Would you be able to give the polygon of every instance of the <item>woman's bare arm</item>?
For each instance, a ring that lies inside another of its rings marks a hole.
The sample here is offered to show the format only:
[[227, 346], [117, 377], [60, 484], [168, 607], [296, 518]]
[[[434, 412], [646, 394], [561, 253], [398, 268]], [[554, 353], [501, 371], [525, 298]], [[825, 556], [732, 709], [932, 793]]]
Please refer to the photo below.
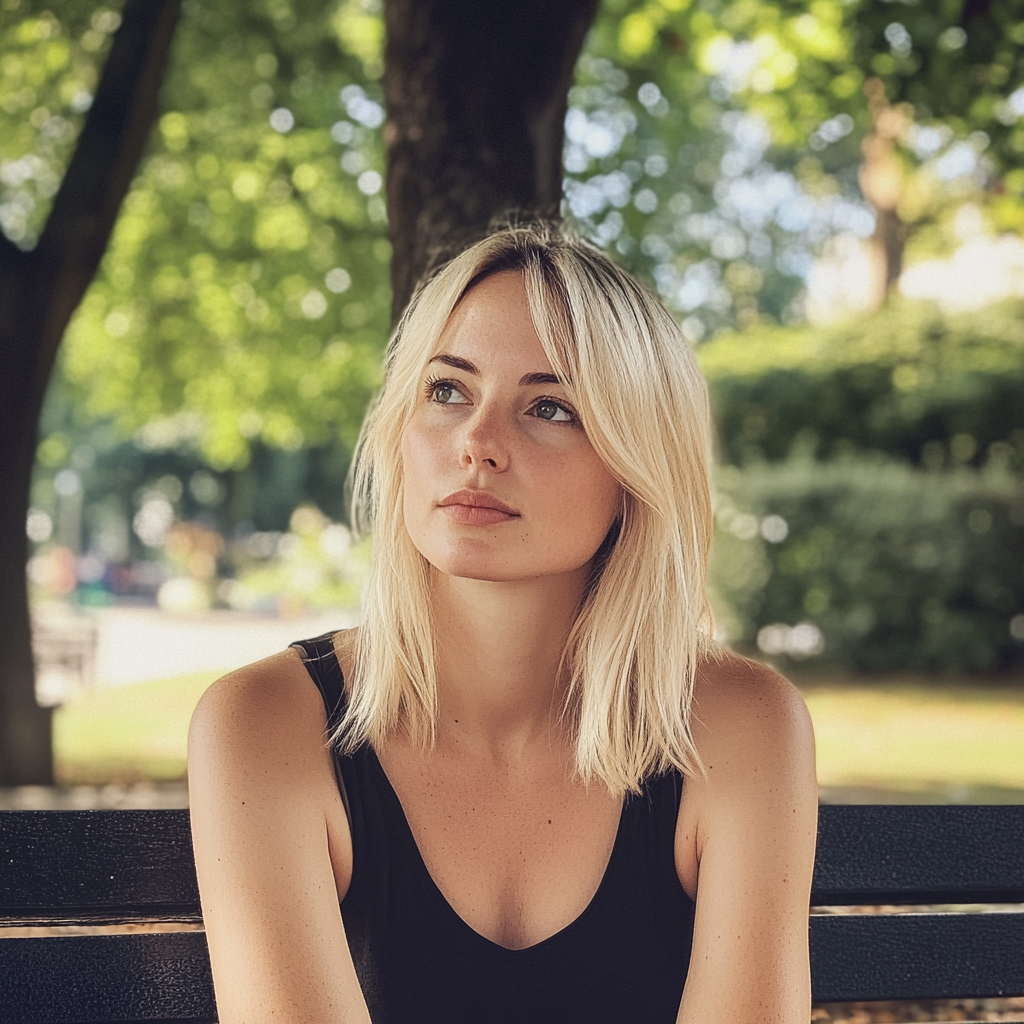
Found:
[[346, 891], [351, 873], [351, 838], [327, 749], [324, 745], [325, 714], [322, 701], [294, 651], [288, 651], [222, 678], [205, 693], [192, 719], [189, 738], [189, 785], [193, 840], [220, 1022], [224, 1024], [368, 1024], [370, 1018], [356, 978], [341, 918], [338, 893]]
[[677, 853], [697, 860], [697, 901], [692, 957], [678, 1017], [679, 1024], [798, 1024], [809, 1021], [808, 907], [816, 833], [817, 799], [812, 728], [803, 700], [788, 682], [765, 667], [731, 656], [711, 670], [697, 691], [695, 739], [709, 772], [707, 781], [688, 779], [677, 837]]

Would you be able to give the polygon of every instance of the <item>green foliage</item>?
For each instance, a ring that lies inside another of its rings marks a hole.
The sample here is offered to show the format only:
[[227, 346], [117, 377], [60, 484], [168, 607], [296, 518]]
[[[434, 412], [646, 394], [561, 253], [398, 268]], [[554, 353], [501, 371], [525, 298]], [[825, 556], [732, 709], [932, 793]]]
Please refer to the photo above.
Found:
[[733, 643], [778, 655], [788, 647], [786, 628], [804, 624], [803, 644], [795, 644], [795, 653], [813, 653], [816, 630], [824, 637], [823, 660], [865, 670], [924, 669], [987, 671], [1024, 662], [1024, 484], [1019, 477], [997, 469], [927, 472], [879, 459], [860, 458], [821, 463], [806, 459], [738, 468], [726, 467], [719, 472], [712, 590], [723, 630]]
[[[238, 468], [248, 463], [254, 443], [294, 451], [306, 445], [352, 445], [370, 393], [378, 385], [380, 356], [389, 325], [388, 248], [384, 233], [379, 87], [368, 74], [380, 71], [379, 16], [351, 0], [328, 6], [308, 0], [269, 0], [248, 5], [185, 5], [162, 98], [164, 112], [122, 211], [100, 273], [68, 329], [61, 366], [75, 402], [86, 417], [111, 419], [123, 437], [135, 434], [147, 450], [194, 448], [213, 469]], [[65, 38], [69, 52], [86, 53], [89, 29], [77, 39]], [[341, 51], [339, 34], [353, 50]]]
[[823, 459], [862, 450], [876, 450], [929, 466], [996, 463], [1024, 470], [1024, 302], [1014, 300], [976, 312], [944, 315], [936, 305], [895, 300], [873, 314], [830, 327], [761, 327], [742, 333], [725, 334], [698, 348], [698, 358], [711, 387], [723, 461], [740, 465], [761, 459], [781, 460], [795, 448]]
[[[68, 333], [62, 369], [86, 418], [111, 418], [123, 438], [137, 433], [147, 449], [192, 448], [214, 469], [245, 466], [256, 444], [294, 451], [305, 445], [351, 445], [368, 396], [379, 379], [379, 356], [388, 327], [387, 244], [384, 237], [380, 89], [383, 37], [379, 0], [273, 0], [213, 6], [191, 1], [185, 7], [163, 96], [164, 113], [123, 212], [102, 270]], [[798, 317], [803, 276], [822, 241], [839, 230], [871, 231], [871, 217], [856, 188], [860, 138], [871, 128], [862, 83], [877, 56], [892, 58], [893, 7], [873, 0], [798, 0], [782, 5], [759, 0], [606, 0], [588, 40], [570, 100], [566, 206], [587, 232], [658, 289], [694, 341], [725, 326]], [[39, 0], [5, 0], [4, 57], [0, 63], [1, 219], [9, 236], [31, 245], [67, 160], [117, 18], [116, 12], [69, 0], [54, 14]], [[895, 62], [889, 99], [915, 102], [916, 129], [936, 121], [930, 151], [918, 132], [905, 139], [906, 160], [933, 164], [960, 142], [985, 149], [979, 126], [1008, 154], [1019, 131], [1015, 96], [1020, 31], [1012, 3], [993, 5], [1004, 31], [982, 74], [974, 35], [953, 47], [959, 5], [899, 10], [913, 41], [911, 57]], [[977, 105], [940, 97], [942, 76], [953, 74], [962, 93], [979, 76]], [[1014, 205], [1019, 171], [1010, 170], [990, 204]]]
[[625, 264], [653, 284], [696, 342], [724, 327], [801, 319], [799, 296], [810, 264], [827, 238], [842, 233], [871, 235], [874, 215], [860, 193], [861, 143], [876, 126], [863, 88], [868, 78], [878, 78], [895, 115], [893, 144], [899, 216], [909, 232], [908, 252], [934, 253], [952, 245], [951, 212], [967, 199], [980, 202], [999, 231], [1024, 228], [1024, 11], [1016, 0], [996, 0], [961, 28], [960, 21], [974, 6], [954, 0], [936, 4], [893, 4], [884, 0], [656, 0], [605, 0], [587, 45], [571, 100], [576, 120], [567, 151], [568, 206], [591, 238], [616, 249]]
[[983, 5], [951, 0], [936, 3], [904, 5], [898, 12], [882, 0], [862, 0], [849, 12], [854, 29], [853, 59], [884, 81], [890, 103], [909, 102], [919, 125], [938, 125], [961, 140], [983, 131], [986, 154], [1000, 176], [1019, 165], [1024, 148], [1024, 94], [1020, 93], [1024, 70], [1024, 7], [1016, 0], [997, 0]]
[[804, 216], [808, 199], [794, 175], [771, 164], [766, 157], [771, 138], [764, 121], [737, 106], [717, 78], [701, 67], [698, 53], [715, 28], [706, 3], [655, 3], [639, 5], [604, 3], [585, 47], [570, 100], [566, 157], [566, 210], [590, 238], [615, 251], [622, 264], [653, 286], [671, 310], [685, 319], [685, 330], [694, 341], [723, 326], [784, 318], [803, 286], [801, 274], [830, 214], [816, 209], [811, 218], [820, 222], [809, 232], [810, 220], [790, 217], [799, 203]]
[[0, 227], [9, 239], [25, 249], [35, 245], [70, 157], [98, 78], [98, 66], [109, 47], [110, 37], [121, 21], [116, 11], [83, 3], [71, 4], [60, 21], [49, 9], [15, 0], [5, 0], [0, 35]]

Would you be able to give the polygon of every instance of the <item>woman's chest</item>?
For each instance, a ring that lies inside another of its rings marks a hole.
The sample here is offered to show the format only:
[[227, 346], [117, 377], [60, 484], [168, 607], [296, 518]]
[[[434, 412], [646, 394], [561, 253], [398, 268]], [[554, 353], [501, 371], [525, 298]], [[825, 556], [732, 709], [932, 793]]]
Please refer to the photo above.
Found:
[[432, 880], [457, 915], [475, 931], [499, 945], [518, 949], [538, 943], [566, 927], [584, 911], [600, 885], [616, 838], [622, 803], [597, 785], [586, 788], [569, 778], [563, 762], [535, 763], [524, 769], [487, 767], [435, 757], [428, 763], [399, 751], [383, 751], [380, 762], [399, 799], [415, 843]]

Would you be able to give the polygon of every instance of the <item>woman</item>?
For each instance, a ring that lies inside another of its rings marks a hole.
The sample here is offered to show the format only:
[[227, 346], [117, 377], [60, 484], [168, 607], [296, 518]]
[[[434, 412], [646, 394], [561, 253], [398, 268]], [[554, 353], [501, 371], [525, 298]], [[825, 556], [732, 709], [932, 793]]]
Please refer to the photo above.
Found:
[[718, 649], [711, 639], [704, 585], [711, 519], [707, 473], [708, 419], [705, 386], [677, 326], [653, 297], [597, 250], [542, 227], [497, 233], [457, 257], [418, 292], [388, 351], [384, 389], [363, 430], [355, 472], [357, 519], [374, 527], [375, 556], [361, 628], [304, 643], [222, 679], [206, 693], [192, 720], [189, 759], [194, 845], [221, 1022], [523, 1022], [747, 1024], [809, 1020], [807, 913], [816, 819], [813, 741], [806, 710], [793, 688], [771, 670]]

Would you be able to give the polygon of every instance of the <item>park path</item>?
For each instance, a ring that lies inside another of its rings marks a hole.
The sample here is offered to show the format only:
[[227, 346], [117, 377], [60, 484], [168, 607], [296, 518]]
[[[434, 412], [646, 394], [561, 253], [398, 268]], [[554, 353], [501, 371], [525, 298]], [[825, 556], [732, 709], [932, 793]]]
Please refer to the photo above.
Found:
[[157, 609], [112, 607], [98, 610], [95, 614], [97, 626], [95, 681], [98, 686], [114, 686], [201, 672], [228, 670], [277, 653], [296, 640], [355, 624], [355, 612], [343, 611], [290, 618], [224, 610], [187, 614], [172, 614]]
[[293, 641], [356, 624], [357, 612], [342, 610], [291, 617], [223, 610], [176, 614], [149, 607], [116, 607], [80, 610], [64, 604], [45, 604], [33, 608], [34, 645], [37, 663], [37, 690], [41, 703], [57, 704], [79, 688], [118, 686], [197, 673], [225, 671], [266, 657], [286, 648]]

